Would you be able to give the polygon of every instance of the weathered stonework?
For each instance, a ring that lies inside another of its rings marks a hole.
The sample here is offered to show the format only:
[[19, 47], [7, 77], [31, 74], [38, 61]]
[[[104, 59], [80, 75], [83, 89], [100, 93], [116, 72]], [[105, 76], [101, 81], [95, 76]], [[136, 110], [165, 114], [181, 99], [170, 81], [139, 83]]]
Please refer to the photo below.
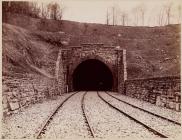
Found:
[[160, 77], [158, 78], [145, 79], [127, 80], [125, 83], [125, 90], [124, 94], [131, 97], [140, 99], [151, 103], [160, 106], [179, 111], [181, 110], [181, 95], [180, 86], [181, 82], [180, 81], [180, 77]]
[[57, 82], [56, 85], [58, 85], [58, 90], [60, 93], [64, 93], [65, 91], [65, 86], [64, 77], [63, 62], [62, 54], [62, 50], [60, 49], [58, 54], [56, 63], [55, 76], [55, 81]]
[[22, 77], [11, 77], [3, 76], [2, 92], [3, 90], [2, 99], [3, 111], [4, 115], [7, 114], [15, 112], [23, 108], [35, 103], [40, 102], [46, 99], [55, 97], [56, 96], [62, 93], [60, 92], [58, 92], [57, 84], [57, 80], [48, 78], [44, 76], [36, 74], [29, 74]]
[[64, 82], [67, 87], [68, 87], [68, 91], [73, 91], [73, 74], [78, 65], [85, 61], [89, 59], [94, 59], [98, 60], [102, 62], [109, 68], [112, 73], [114, 81], [113, 80], [113, 85], [112, 90], [118, 92], [122, 92], [124, 88], [124, 76], [126, 79], [126, 62], [122, 62], [127, 60], [125, 59], [127, 58], [122, 58], [127, 56], [122, 54], [124, 53], [125, 55], [125, 51], [112, 47], [108, 47], [103, 45], [105, 44], [96, 43], [92, 44], [93, 43], [86, 43], [79, 46], [68, 47], [70, 48], [68, 49], [63, 49], [62, 52], [63, 68], [64, 78]]

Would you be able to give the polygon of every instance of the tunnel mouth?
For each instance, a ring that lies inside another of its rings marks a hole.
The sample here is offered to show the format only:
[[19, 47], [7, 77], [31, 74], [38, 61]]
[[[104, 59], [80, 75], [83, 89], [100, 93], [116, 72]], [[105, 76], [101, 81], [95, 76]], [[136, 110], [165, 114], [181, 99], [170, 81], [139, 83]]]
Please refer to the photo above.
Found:
[[112, 73], [108, 67], [108, 66], [104, 64], [104, 63], [99, 60], [93, 59], [89, 59], [82, 62], [82, 63], [78, 65], [76, 69], [74, 70], [73, 75], [73, 89], [76, 91], [86, 90], [87, 91], [107, 91], [112, 90], [113, 82], [113, 77]]

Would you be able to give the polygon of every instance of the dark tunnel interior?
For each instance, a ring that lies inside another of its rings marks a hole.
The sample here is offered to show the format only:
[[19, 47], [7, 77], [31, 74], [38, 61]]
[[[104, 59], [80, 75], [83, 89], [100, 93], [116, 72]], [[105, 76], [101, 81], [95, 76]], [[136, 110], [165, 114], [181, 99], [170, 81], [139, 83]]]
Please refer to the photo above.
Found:
[[104, 91], [108, 90], [112, 90], [113, 80], [112, 72], [110, 70], [104, 63], [98, 60], [94, 59], [89, 59], [78, 65], [78, 66], [75, 70], [73, 74], [73, 87], [75, 91], [86, 90], [93, 90], [97, 91], [101, 90]]

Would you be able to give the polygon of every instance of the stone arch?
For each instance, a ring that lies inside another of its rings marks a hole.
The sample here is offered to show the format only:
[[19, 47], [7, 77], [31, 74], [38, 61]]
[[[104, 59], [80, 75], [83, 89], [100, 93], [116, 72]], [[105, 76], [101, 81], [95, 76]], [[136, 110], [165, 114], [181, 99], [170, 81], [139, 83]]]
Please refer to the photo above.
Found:
[[115, 82], [117, 81], [115, 76], [114, 71], [112, 64], [111, 64], [103, 58], [101, 56], [97, 55], [87, 55], [89, 56], [82, 57], [78, 59], [74, 62], [70, 68], [69, 78], [68, 76], [68, 78], [70, 83], [69, 84], [69, 89], [73, 90], [73, 74], [76, 69], [79, 65], [85, 61], [92, 59], [97, 60], [101, 62], [109, 69], [112, 74], [113, 80], [113, 85], [117, 84]]
[[[98, 60], [107, 66], [111, 73], [112, 73], [113, 79], [113, 87], [112, 91], [118, 92], [122, 93], [124, 89], [124, 79], [125, 81], [127, 77], [126, 68], [126, 51], [121, 49], [115, 49], [112, 47], [104, 46], [100, 46], [97, 44], [88, 44], [88, 46], [74, 46], [68, 49], [62, 49], [61, 57], [63, 61], [63, 74], [64, 76], [62, 82], [63, 80], [64, 90], [65, 92], [69, 92], [73, 91], [73, 73], [76, 68], [82, 63], [87, 60], [92, 59]], [[58, 78], [59, 80], [59, 75]]]
[[100, 61], [96, 59], [87, 59], [78, 65], [74, 71], [72, 76], [73, 84], [73, 89], [77, 91], [80, 90], [110, 90], [110, 92], [113, 88], [113, 75], [111, 71], [108, 67], [107, 65]]
[[70, 73], [71, 75], [71, 77], [74, 71], [77, 67], [78, 66], [83, 62], [90, 59], [95, 59], [100, 61], [106, 65], [110, 70], [112, 73], [113, 75], [113, 72], [112, 65], [103, 58], [101, 56], [95, 55], [88, 55], [90, 56], [86, 56], [77, 60], [73, 65]]

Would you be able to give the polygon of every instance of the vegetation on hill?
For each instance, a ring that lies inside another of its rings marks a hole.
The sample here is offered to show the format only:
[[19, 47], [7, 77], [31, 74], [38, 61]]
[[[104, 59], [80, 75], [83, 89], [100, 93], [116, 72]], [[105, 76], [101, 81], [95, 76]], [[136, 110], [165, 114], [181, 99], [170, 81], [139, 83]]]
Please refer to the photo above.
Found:
[[55, 64], [57, 57], [58, 52], [59, 48], [63, 45], [58, 45], [63, 41], [66, 36], [62, 37], [64, 35], [59, 33], [55, 34], [47, 32], [32, 32], [17, 26], [15, 26], [8, 24], [3, 24], [3, 50], [2, 48], [3, 54], [2, 52], [3, 60], [3, 75], [14, 75], [15, 73], [24, 74], [28, 72], [34, 72], [41, 73], [49, 77], [53, 77], [54, 76]]
[[15, 14], [7, 14], [7, 17], [3, 24], [3, 74], [7, 74], [19, 72], [19, 73], [36, 71], [31, 69], [30, 64], [40, 69], [45, 71], [51, 75], [54, 75], [55, 64], [59, 48], [61, 47], [63, 42], [69, 42], [69, 46], [76, 46], [82, 43], [104, 43], [105, 45], [114, 47], [119, 46], [123, 49], [127, 49], [127, 65], [128, 77], [129, 79], [162, 76], [180, 75], [180, 25], [171, 25], [159, 27], [140, 27], [118, 26], [111, 26], [99, 24], [77, 23], [79, 22], [64, 21], [60, 22], [56, 20], [40, 19], [27, 17], [27, 16]]

